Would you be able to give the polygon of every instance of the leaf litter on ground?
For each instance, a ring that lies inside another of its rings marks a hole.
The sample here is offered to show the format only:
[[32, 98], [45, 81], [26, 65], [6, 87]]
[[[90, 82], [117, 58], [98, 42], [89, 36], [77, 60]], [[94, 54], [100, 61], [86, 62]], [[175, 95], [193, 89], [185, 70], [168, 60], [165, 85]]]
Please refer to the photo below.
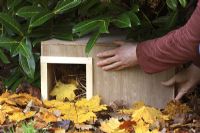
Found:
[[131, 108], [127, 108], [124, 103], [120, 102], [114, 102], [110, 105], [101, 104], [101, 100], [99, 96], [95, 96], [88, 100], [84, 98], [77, 100], [68, 101], [62, 100], [48, 100], [42, 101], [37, 98], [25, 93], [16, 94], [5, 91], [0, 97], [0, 127], [7, 129], [6, 125], [12, 125], [15, 131], [22, 127], [23, 130], [23, 123], [33, 123], [34, 129], [39, 131], [44, 130], [47, 132], [91, 132], [122, 133], [182, 133], [183, 131], [187, 133], [198, 131], [197, 128], [200, 128], [200, 120], [196, 119], [198, 115], [193, 116], [192, 110], [185, 104], [173, 101], [170, 101], [163, 110], [160, 110], [146, 105], [142, 102], [136, 102]]

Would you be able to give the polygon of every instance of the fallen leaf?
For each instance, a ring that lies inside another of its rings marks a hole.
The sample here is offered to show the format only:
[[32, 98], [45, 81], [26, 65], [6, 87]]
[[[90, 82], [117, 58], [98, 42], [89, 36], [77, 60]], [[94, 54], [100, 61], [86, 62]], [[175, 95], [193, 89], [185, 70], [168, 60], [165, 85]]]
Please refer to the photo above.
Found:
[[75, 123], [83, 123], [83, 122], [96, 120], [96, 115], [92, 112], [87, 112], [83, 110], [77, 110], [79, 111], [72, 110], [68, 110], [62, 118], [65, 120], [70, 120], [74, 122]]
[[35, 111], [31, 111], [26, 113], [20, 112], [16, 112], [11, 115], [9, 115], [9, 119], [10, 121], [19, 122], [28, 118], [30, 118], [34, 116], [36, 112]]
[[170, 101], [165, 108], [163, 112], [168, 115], [172, 118], [176, 116], [176, 115], [185, 114], [189, 112], [190, 111], [192, 110], [185, 104], [179, 103], [181, 102], [174, 101]]
[[65, 129], [57, 128], [58, 129], [54, 129], [54, 133], [65, 133]]
[[101, 123], [101, 127], [100, 128], [103, 132], [110, 133], [129, 133], [123, 129], [120, 129], [119, 127], [121, 124], [118, 119], [112, 118], [110, 119], [105, 121]]
[[132, 119], [137, 122], [137, 121], [141, 120], [145, 120], [143, 121], [150, 124], [153, 124], [159, 120], [164, 121], [162, 120], [166, 120], [168, 119], [164, 116], [163, 116], [162, 112], [152, 107], [150, 107], [144, 106], [134, 111], [134, 113], [132, 115]]
[[67, 103], [61, 102], [63, 101], [53, 100], [44, 100], [43, 103], [47, 108], [52, 108], [61, 107], [65, 105]]
[[128, 120], [130, 121], [124, 121], [119, 127], [120, 129], [124, 129], [129, 132], [133, 132], [134, 130], [134, 126], [136, 126], [137, 125], [135, 121]]
[[158, 129], [150, 130], [150, 124], [145, 123], [143, 120], [139, 120], [138, 122], [137, 120], [137, 124], [138, 125], [134, 126], [135, 133], [159, 133], [159, 130]]
[[9, 114], [11, 114], [15, 112], [21, 112], [22, 110], [20, 108], [6, 104], [4, 104], [2, 105], [0, 110], [4, 113]]
[[79, 107], [84, 108], [89, 111], [96, 112], [102, 111], [103, 110], [107, 110], [107, 106], [105, 105], [101, 105], [100, 102], [100, 97], [98, 96], [94, 96], [89, 100], [88, 100], [84, 98], [76, 102], [76, 106]]
[[6, 118], [6, 114], [1, 111], [0, 112], [0, 123], [1, 125], [5, 122]]
[[39, 129], [46, 128], [48, 125], [49, 124], [43, 121], [37, 121], [36, 119], [34, 126], [35, 129]]
[[70, 83], [72, 84], [67, 84], [61, 83], [60, 81], [58, 82], [57, 82], [55, 86], [51, 92], [50, 95], [52, 96], [56, 96], [56, 99], [62, 101], [66, 99], [64, 98], [66, 98], [71, 101], [75, 99], [76, 96], [74, 92], [77, 88], [76, 84]]
[[57, 117], [52, 113], [47, 110], [42, 110], [39, 114], [40, 119], [41, 119], [47, 123], [54, 122], [58, 121], [58, 117]]

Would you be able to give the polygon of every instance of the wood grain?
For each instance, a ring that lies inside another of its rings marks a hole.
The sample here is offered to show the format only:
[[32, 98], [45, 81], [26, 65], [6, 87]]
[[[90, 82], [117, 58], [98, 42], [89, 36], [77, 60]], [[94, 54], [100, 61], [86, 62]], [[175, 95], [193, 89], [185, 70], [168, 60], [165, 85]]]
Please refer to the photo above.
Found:
[[[168, 88], [161, 85], [160, 82], [169, 79], [174, 73], [174, 69], [164, 72], [151, 75], [145, 73], [138, 67], [131, 68], [120, 71], [114, 72], [106, 72], [96, 66], [97, 61], [100, 60], [96, 57], [96, 53], [117, 47], [112, 45], [112, 41], [118, 39], [122, 39], [118, 37], [112, 37], [114, 38], [108, 37], [110, 38], [104, 38], [98, 41], [96, 45], [92, 51], [89, 56], [93, 58], [93, 91], [94, 95], [98, 95], [102, 97], [102, 101], [107, 104], [109, 104], [115, 100], [122, 100], [130, 105], [137, 101], [144, 101], [146, 104], [161, 108], [171, 99], [174, 97], [174, 87]], [[80, 57], [86, 57], [85, 52], [84, 54], [86, 42], [87, 42], [87, 38], [82, 40], [67, 42], [69, 41], [50, 40], [42, 43], [42, 56], [47, 56]], [[89, 69], [86, 71], [89, 72]]]

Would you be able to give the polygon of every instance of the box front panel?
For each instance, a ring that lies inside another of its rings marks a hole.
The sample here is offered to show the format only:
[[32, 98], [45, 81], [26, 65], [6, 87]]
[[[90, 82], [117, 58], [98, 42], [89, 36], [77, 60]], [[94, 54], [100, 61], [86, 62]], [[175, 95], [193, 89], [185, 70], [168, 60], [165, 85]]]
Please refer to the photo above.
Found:
[[[143, 101], [147, 104], [160, 108], [164, 106], [168, 101], [174, 97], [174, 87], [168, 88], [161, 85], [161, 81], [164, 81], [170, 78], [174, 74], [174, 70], [170, 70], [165, 72], [160, 73], [151, 75], [146, 74], [141, 70], [137, 67], [115, 72], [106, 72], [96, 66], [96, 63], [99, 59], [95, 57], [98, 52], [114, 48], [113, 46], [103, 45], [96, 45], [92, 51], [90, 55], [93, 59], [93, 88], [94, 95], [100, 95], [104, 103], [110, 104], [112, 102], [116, 100], [122, 100], [130, 105], [137, 101]], [[77, 57], [85, 57], [85, 45], [72, 45], [52, 44], [46, 44], [42, 46], [42, 56], [56, 56]]]

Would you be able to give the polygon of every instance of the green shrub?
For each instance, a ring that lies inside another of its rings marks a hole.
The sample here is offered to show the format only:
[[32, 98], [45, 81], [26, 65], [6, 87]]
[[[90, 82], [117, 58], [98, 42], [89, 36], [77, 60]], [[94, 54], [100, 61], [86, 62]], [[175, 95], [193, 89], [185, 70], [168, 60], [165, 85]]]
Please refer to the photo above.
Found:
[[103, 34], [113, 33], [111, 31], [117, 29], [126, 31], [127, 37], [139, 41], [148, 39], [163, 35], [164, 34], [176, 26], [182, 24], [186, 18], [181, 16], [187, 4], [186, 0], [108, 0], [5, 0], [1, 2], [0, 23], [2, 24], [1, 28], [0, 47], [0, 59], [9, 70], [7, 74], [1, 75], [1, 80], [2, 78], [6, 87], [14, 89], [23, 81], [27, 81], [39, 86], [40, 80], [39, 68], [40, 42], [51, 38], [55, 38], [65, 40], [73, 40], [91, 33], [91, 37], [85, 49], [86, 53], [89, 53], [98, 38]]

